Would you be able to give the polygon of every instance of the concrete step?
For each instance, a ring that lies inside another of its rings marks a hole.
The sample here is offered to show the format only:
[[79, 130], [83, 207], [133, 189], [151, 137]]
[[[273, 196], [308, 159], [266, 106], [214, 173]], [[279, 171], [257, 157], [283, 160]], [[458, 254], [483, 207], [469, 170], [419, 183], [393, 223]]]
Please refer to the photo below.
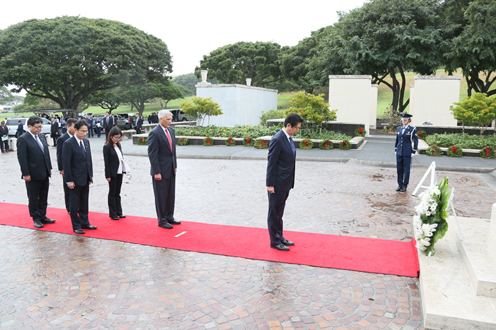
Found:
[[[460, 234], [454, 218], [449, 221], [456, 226], [450, 229], [455, 231], [454, 238], [461, 257], [476, 295], [496, 298], [496, 233], [490, 229], [490, 220], [485, 219], [457, 217], [462, 233]], [[496, 204], [493, 211], [496, 215]], [[463, 241], [461, 236], [463, 234]]]
[[492, 330], [496, 329], [496, 298], [476, 295], [463, 261], [457, 247], [456, 238], [457, 224], [449, 218], [449, 229], [444, 238], [438, 241], [435, 248], [436, 252], [434, 256], [426, 257], [424, 252], [419, 251], [421, 301], [424, 319], [424, 327], [430, 329], [443, 329], [462, 330], [471, 329]]

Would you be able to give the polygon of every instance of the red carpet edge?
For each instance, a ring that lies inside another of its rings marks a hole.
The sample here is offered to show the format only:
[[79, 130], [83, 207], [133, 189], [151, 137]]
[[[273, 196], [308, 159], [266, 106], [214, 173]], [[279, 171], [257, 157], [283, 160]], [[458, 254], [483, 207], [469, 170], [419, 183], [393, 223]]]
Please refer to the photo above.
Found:
[[[90, 224], [98, 226], [98, 230], [85, 230], [86, 234], [77, 236], [121, 241], [139, 244], [194, 252], [207, 253], [252, 259], [338, 269], [413, 277], [418, 277], [419, 265], [414, 239], [410, 242], [367, 238], [287, 231], [284, 232], [285, 238], [296, 243], [289, 252], [278, 251], [269, 247], [268, 229], [225, 225], [208, 224], [196, 222], [183, 222], [172, 229], [158, 228], [158, 219], [132, 216], [116, 221], [110, 219], [106, 213], [89, 212]], [[41, 229], [35, 229], [26, 204], [0, 203], [2, 217], [0, 224], [38, 230], [77, 235], [72, 230], [70, 218], [65, 209], [48, 208], [47, 217], [57, 220], [55, 224], [47, 224]]]

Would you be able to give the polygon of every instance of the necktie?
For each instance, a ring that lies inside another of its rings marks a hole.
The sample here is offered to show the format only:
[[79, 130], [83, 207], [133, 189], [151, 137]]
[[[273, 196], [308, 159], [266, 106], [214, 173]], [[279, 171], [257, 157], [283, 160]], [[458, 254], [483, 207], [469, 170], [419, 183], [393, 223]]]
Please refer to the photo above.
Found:
[[294, 145], [293, 141], [291, 137], [289, 137], [290, 144], [295, 158], [296, 153], [296, 149]]
[[85, 147], [84, 149], [83, 142], [80, 142], [80, 146], [81, 150], [83, 153], [83, 154], [85, 157], [86, 159]]
[[42, 143], [38, 137], [38, 135], [35, 135], [35, 139], [38, 144], [40, 147], [42, 151], [43, 152], [44, 152], [44, 148]]
[[165, 129], [165, 130], [168, 140], [171, 150], [172, 152], [173, 150], [173, 149], [171, 137], [168, 131], [168, 129]]

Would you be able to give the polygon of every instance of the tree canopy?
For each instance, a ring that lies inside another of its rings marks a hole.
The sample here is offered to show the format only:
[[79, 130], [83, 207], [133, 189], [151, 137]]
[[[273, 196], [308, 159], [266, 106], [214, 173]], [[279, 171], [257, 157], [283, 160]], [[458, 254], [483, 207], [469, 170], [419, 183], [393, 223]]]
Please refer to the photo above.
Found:
[[[470, 96], [473, 91], [490, 95], [496, 94], [496, 89], [490, 90], [491, 86], [496, 80], [496, 59], [496, 19], [496, 2], [492, 0], [477, 0], [472, 2], [462, 1], [453, 5], [463, 19], [459, 18], [460, 23], [457, 25], [458, 29], [453, 32], [449, 50], [445, 56], [446, 60], [446, 67], [448, 71], [452, 72], [461, 67], [468, 86], [468, 95]], [[452, 7], [447, 7], [447, 16], [451, 11]], [[452, 15], [447, 17], [446, 22], [450, 19]], [[447, 27], [453, 26], [446, 23]]]
[[208, 74], [209, 78], [216, 78], [221, 83], [246, 84], [246, 78], [252, 78], [252, 86], [264, 87], [271, 83], [284, 79], [280, 66], [279, 60], [282, 49], [279, 44], [270, 42], [239, 42], [234, 44], [221, 47], [204, 56], [200, 63], [200, 67], [196, 67], [195, 72], [196, 76], [200, 77], [200, 70], [208, 70]]
[[[340, 19], [320, 45], [319, 55], [315, 58], [316, 66], [324, 76], [331, 74], [365, 74], [372, 75], [374, 82], [386, 84], [393, 92], [392, 110], [403, 111], [407, 106], [410, 100], [405, 100], [404, 95], [406, 84], [404, 72], [408, 70], [412, 70], [421, 74], [432, 74], [441, 63], [440, 56], [444, 42], [439, 28], [437, 0], [377, 0], [365, 3], [362, 7], [352, 10], [348, 13], [339, 13]], [[392, 84], [385, 80], [387, 75], [392, 79]], [[396, 73], [401, 75], [400, 81], [396, 77]]]
[[123, 70], [137, 70], [151, 80], [165, 76], [172, 71], [171, 57], [166, 44], [159, 39], [124, 23], [103, 19], [94, 19], [64, 16], [53, 19], [37, 20], [29, 20], [9, 27], [0, 34], [0, 85], [16, 85], [13, 91], [18, 92], [24, 89], [30, 95], [49, 99], [59, 104], [63, 108], [76, 110], [80, 102], [92, 93], [114, 87], [114, 76]]

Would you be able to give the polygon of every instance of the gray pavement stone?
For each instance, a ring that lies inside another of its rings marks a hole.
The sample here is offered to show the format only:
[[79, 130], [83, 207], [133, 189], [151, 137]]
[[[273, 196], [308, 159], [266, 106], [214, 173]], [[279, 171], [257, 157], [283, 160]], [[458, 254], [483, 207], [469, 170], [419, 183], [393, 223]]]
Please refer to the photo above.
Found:
[[[271, 328], [398, 329], [423, 329], [418, 279], [251, 260], [181, 251], [4, 226], [0, 226], [0, 328], [52, 329], [117, 328], [216, 328], [220, 329], [249, 328], [267, 329]], [[409, 241], [412, 235], [410, 221], [416, 201], [411, 195], [395, 193], [397, 171], [393, 168], [352, 164], [351, 159], [386, 163], [391, 161], [390, 146], [387, 141], [364, 144], [361, 150], [343, 151], [298, 150], [298, 156], [317, 158], [322, 161], [297, 161], [296, 185], [288, 201], [285, 219], [285, 230], [368, 237]], [[223, 156], [229, 159], [178, 158], [176, 215], [179, 220], [265, 228], [267, 207], [265, 184], [266, 150], [241, 147], [204, 147], [184, 146], [177, 149], [181, 156]], [[129, 154], [146, 155], [146, 147], [133, 146], [125, 141], [122, 146], [131, 171], [125, 176], [122, 194], [124, 213], [155, 218], [148, 158]], [[439, 171], [438, 176], [449, 175], [451, 186], [456, 188], [455, 208], [459, 215], [488, 218], [496, 179], [493, 175]], [[15, 153], [0, 156], [0, 181], [10, 190], [1, 194], [0, 202], [27, 204], [27, 200]], [[90, 188], [90, 211], [107, 212], [106, 198], [108, 187], [103, 174], [102, 140], [91, 139], [96, 182]], [[49, 206], [63, 208], [62, 180], [56, 169], [55, 148], [51, 148], [52, 162], [55, 168], [50, 185]], [[411, 182], [418, 182], [425, 170], [413, 167]], [[466, 166], [492, 166], [492, 162], [478, 162], [468, 159]], [[339, 162], [349, 156], [350, 162]], [[424, 162], [430, 165], [431, 157]]]

